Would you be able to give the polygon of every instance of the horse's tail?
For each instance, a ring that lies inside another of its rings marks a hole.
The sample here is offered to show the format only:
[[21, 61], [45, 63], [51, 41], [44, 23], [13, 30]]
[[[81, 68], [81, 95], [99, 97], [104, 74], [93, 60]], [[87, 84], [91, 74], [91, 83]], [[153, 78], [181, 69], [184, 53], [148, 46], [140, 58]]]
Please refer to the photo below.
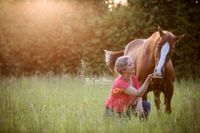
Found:
[[114, 68], [116, 60], [117, 60], [117, 58], [124, 55], [124, 50], [118, 51], [114, 51], [116, 52], [112, 51], [104, 50], [105, 54], [105, 61], [107, 66], [114, 76], [115, 75], [116, 75]]

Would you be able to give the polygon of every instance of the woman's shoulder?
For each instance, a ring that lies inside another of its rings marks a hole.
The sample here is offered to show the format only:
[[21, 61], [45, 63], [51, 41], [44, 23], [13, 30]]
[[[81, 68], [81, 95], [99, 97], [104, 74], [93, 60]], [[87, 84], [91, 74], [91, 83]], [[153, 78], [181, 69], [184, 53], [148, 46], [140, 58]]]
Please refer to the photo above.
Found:
[[135, 88], [139, 88], [140, 85], [138, 80], [136, 76], [137, 75], [132, 75], [131, 78], [132, 76], [132, 80]]
[[114, 81], [114, 83], [124, 82], [123, 81], [123, 80], [122, 76], [118, 76]]
[[124, 80], [122, 77], [123, 76], [119, 76], [114, 80], [113, 87], [121, 87], [125, 88], [123, 87], [127, 88], [127, 84], [129, 84], [125, 81]]
[[133, 80], [137, 80], [137, 79], [136, 75], [131, 75], [131, 77]]

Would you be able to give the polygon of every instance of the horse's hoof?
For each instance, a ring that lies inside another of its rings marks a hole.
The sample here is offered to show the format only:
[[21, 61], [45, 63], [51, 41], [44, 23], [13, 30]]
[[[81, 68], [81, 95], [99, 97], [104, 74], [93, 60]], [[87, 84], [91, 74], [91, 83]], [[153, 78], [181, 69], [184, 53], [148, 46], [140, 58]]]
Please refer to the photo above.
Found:
[[167, 114], [171, 114], [172, 112], [172, 110], [167, 110], [165, 111]]

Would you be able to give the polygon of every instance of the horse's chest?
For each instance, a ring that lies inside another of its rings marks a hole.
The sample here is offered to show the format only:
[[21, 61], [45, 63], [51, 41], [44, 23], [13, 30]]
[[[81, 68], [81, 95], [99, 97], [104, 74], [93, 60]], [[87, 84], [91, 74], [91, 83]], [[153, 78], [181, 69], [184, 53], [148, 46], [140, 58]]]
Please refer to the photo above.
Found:
[[150, 84], [148, 90], [149, 91], [155, 90], [159, 90], [163, 92], [165, 92], [165, 86], [166, 88], [165, 83], [165, 81], [163, 80], [157, 79], [153, 79], [153, 80]]

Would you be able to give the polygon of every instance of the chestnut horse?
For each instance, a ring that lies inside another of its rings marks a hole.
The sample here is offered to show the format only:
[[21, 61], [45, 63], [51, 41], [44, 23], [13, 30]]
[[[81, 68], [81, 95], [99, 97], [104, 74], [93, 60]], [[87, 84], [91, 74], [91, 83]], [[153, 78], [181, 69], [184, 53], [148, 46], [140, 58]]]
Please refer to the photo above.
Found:
[[113, 74], [116, 74], [114, 70], [114, 66], [116, 59], [120, 56], [125, 55], [129, 55], [133, 60], [135, 67], [135, 73], [141, 86], [141, 84], [143, 84], [148, 75], [155, 72], [155, 76], [152, 81], [149, 85], [147, 90], [144, 94], [143, 96], [143, 100], [147, 100], [147, 94], [150, 90], [154, 92], [154, 101], [157, 109], [160, 109], [160, 95], [162, 91], [164, 94], [164, 98], [165, 108], [166, 112], [171, 113], [171, 101], [173, 93], [174, 87], [174, 72], [173, 65], [171, 60], [171, 56], [173, 55], [175, 48], [175, 46], [176, 42], [184, 37], [184, 35], [176, 36], [170, 32], [168, 31], [163, 31], [159, 26], [158, 28], [158, 32], [153, 33], [149, 38], [145, 39], [137, 39], [130, 42], [125, 48], [125, 50], [114, 52], [105, 50], [106, 60], [106, 64]]

